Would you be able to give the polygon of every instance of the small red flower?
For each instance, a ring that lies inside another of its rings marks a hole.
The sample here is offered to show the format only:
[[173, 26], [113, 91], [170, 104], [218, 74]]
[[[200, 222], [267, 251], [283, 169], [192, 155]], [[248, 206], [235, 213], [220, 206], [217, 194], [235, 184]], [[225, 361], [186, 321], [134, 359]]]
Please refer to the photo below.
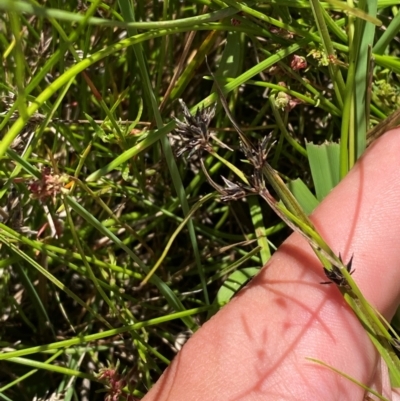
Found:
[[37, 180], [33, 181], [28, 184], [28, 187], [31, 193], [31, 197], [34, 199], [44, 200], [47, 198], [51, 198], [54, 200], [57, 194], [61, 193], [64, 186], [69, 180], [68, 176], [64, 176], [57, 174], [52, 174], [51, 168], [47, 167], [44, 167], [41, 172], [41, 178]]
[[105, 397], [104, 401], [139, 401], [136, 397], [123, 391], [124, 387], [128, 386], [129, 387], [134, 387], [135, 381], [132, 377], [132, 372], [122, 375], [118, 373], [118, 363], [116, 368], [111, 365], [107, 368], [101, 369], [97, 377], [104, 382], [106, 386], [107, 390], [107, 394]]
[[293, 71], [296, 71], [307, 68], [307, 62], [305, 58], [301, 56], [295, 55], [292, 58], [291, 63], [291, 67]]
[[[231, 20], [231, 24], [234, 26], [240, 25], [241, 23], [241, 21], [235, 18], [232, 18]], [[239, 13], [237, 14], [241, 16], [245, 15], [243, 13], [243, 12], [241, 12]]]

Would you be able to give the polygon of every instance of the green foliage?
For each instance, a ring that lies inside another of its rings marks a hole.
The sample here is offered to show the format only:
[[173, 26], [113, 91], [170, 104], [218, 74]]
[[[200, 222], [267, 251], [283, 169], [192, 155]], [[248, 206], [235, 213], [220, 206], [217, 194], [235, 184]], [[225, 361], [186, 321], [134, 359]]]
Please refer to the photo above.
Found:
[[[399, 78], [398, 43], [394, 40], [400, 20], [396, 1], [359, 1], [356, 9], [340, 1], [269, 0], [264, 2], [225, 0], [182, 2], [178, 0], [115, 1], [71, 1], [62, 3], [52, 0], [33, 2], [1, 0], [0, 42], [4, 68], [0, 69], [1, 104], [0, 181], [0, 290], [1, 329], [2, 399], [26, 399], [65, 391], [65, 399], [79, 399], [83, 378], [91, 381], [90, 399], [104, 399], [103, 389], [112, 394], [111, 378], [126, 382], [125, 392], [140, 397], [151, 387], [176, 353], [175, 338], [183, 332], [196, 330], [225, 303], [264, 265], [289, 232], [280, 219], [322, 249], [321, 260], [328, 269], [345, 268], [315, 231], [307, 216], [350, 169], [370, 141], [387, 125], [385, 118], [399, 107]], [[191, 155], [175, 156], [183, 141], [173, 117], [183, 120], [180, 96], [193, 112], [224, 98], [243, 135], [254, 145], [271, 133], [273, 143], [263, 173], [274, 196], [256, 197], [252, 183], [252, 154], [240, 151], [238, 135], [220, 104], [204, 138], [200, 136]], [[345, 272], [355, 295], [346, 299], [366, 326], [389, 365], [394, 382], [398, 384], [398, 364], [388, 343], [388, 333]], [[230, 197], [235, 190], [253, 191], [247, 201], [222, 202], [218, 194], [223, 189]]]

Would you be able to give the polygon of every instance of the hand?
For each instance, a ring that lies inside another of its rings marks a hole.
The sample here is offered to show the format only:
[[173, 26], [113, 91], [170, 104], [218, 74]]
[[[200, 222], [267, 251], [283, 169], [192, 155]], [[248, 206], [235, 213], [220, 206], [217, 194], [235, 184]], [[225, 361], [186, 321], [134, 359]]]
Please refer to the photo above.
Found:
[[[197, 401], [294, 400], [299, 401], [364, 400], [364, 390], [331, 370], [305, 359], [309, 357], [316, 358], [373, 388], [388, 398], [392, 396], [386, 368], [353, 312], [344, 301], [336, 285], [320, 285], [321, 281], [327, 281], [320, 263], [305, 240], [299, 234], [291, 234], [255, 279], [190, 339], [161, 378], [145, 397], [144, 401]], [[313, 213], [312, 219], [320, 233], [336, 254], [340, 252], [345, 263], [354, 255], [352, 266], [355, 270], [353, 277], [368, 301], [390, 321], [399, 303], [400, 275], [400, 128], [386, 134], [371, 146], [354, 168]]]

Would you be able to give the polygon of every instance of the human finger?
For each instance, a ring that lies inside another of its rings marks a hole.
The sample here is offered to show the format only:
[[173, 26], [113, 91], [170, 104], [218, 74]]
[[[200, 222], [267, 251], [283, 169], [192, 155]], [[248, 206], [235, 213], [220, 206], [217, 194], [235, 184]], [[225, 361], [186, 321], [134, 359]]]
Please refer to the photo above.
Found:
[[[145, 401], [180, 400], [310, 400], [364, 400], [364, 391], [339, 375], [306, 359], [310, 357], [318, 359], [365, 383], [371, 383], [379, 358], [363, 329], [335, 286], [321, 285], [320, 281], [326, 281], [319, 263], [304, 238], [294, 233], [278, 250], [256, 278], [213, 318], [202, 327], [188, 342], [167, 371], [146, 397]], [[398, 158], [400, 147], [400, 131], [394, 130], [384, 136], [371, 147], [348, 175], [317, 209], [312, 217], [317, 228], [329, 245], [347, 261], [354, 254], [354, 278], [369, 301], [390, 319], [399, 301], [400, 257], [397, 245], [400, 234], [400, 172]]]

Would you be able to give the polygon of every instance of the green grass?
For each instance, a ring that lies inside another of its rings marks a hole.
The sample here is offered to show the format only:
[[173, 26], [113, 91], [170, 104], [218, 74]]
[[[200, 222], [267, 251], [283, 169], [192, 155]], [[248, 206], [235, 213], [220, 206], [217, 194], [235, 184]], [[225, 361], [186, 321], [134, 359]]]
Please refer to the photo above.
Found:
[[[91, 400], [101, 400], [111, 380], [129, 378], [125, 391], [139, 398], [151, 387], [176, 354], [175, 340], [180, 333], [195, 331], [236, 293], [265, 263], [290, 231], [268, 206], [268, 201], [286, 222], [324, 250], [321, 260], [328, 269], [343, 264], [331, 253], [305, 217], [341, 178], [348, 173], [371, 139], [395, 122], [384, 119], [400, 107], [398, 45], [395, 37], [400, 23], [397, 1], [358, 2], [357, 10], [339, 1], [267, 0], [263, 1], [203, 0], [183, 3], [176, 0], [128, 2], [85, 1], [60, 3], [54, 0], [45, 2], [1, 0], [0, 42], [4, 68], [0, 69], [1, 107], [0, 178], [0, 257], [1, 376], [0, 400], [21, 400], [65, 391], [65, 400], [78, 400], [85, 389]], [[243, 201], [223, 202], [203, 172], [200, 158], [213, 182], [222, 187], [221, 175], [235, 182], [251, 175], [251, 165], [239, 148], [239, 138], [222, 106], [218, 85], [244, 135], [254, 144], [271, 133], [275, 145], [269, 151], [268, 162], [279, 174], [263, 171], [284, 206], [276, 206], [270, 198], [252, 196]], [[182, 119], [181, 97], [194, 114], [199, 107], [210, 106], [220, 99], [210, 129], [227, 148], [214, 141], [208, 151], [175, 157], [182, 140], [173, 130], [177, 125], [172, 116]], [[365, 315], [376, 336], [387, 334], [355, 288], [355, 298], [347, 299], [361, 319]], [[398, 380], [397, 361], [388, 362], [394, 381]], [[280, 186], [284, 180], [298, 201]], [[307, 63], [297, 70], [295, 61]]]

